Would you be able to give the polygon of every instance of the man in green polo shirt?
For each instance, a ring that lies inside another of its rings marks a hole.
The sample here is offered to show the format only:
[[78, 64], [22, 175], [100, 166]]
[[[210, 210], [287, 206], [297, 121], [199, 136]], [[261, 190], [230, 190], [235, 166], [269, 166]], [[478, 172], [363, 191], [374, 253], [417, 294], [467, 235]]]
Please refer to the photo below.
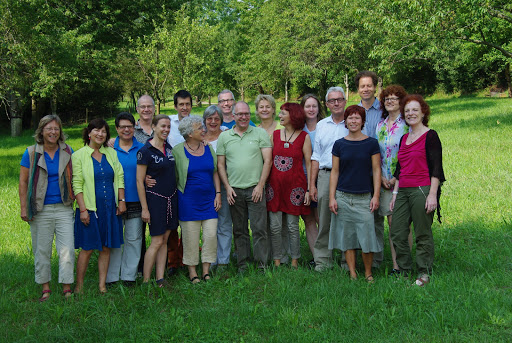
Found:
[[267, 262], [267, 213], [264, 187], [271, 168], [272, 149], [269, 137], [265, 130], [250, 126], [250, 109], [247, 103], [241, 101], [236, 103], [234, 113], [235, 127], [220, 134], [217, 147], [218, 163], [218, 172], [227, 192], [227, 196], [233, 223], [233, 231], [239, 271], [243, 272], [247, 267], [250, 257], [251, 250], [248, 223], [249, 215], [251, 219], [251, 228], [254, 247], [253, 251], [254, 259], [258, 264], [258, 268], [264, 268]]

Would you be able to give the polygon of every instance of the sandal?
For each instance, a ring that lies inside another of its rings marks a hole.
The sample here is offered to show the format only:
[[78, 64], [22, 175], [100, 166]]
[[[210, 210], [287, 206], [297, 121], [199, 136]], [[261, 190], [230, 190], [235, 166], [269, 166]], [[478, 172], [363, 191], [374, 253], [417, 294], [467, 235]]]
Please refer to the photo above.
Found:
[[168, 285], [168, 283], [163, 277], [162, 279], [156, 280], [156, 283], [159, 288], [163, 288]]
[[374, 276], [370, 275], [365, 278], [365, 279], [369, 284], [373, 284], [375, 282], [373, 277]]
[[428, 275], [424, 274], [423, 274], [418, 277], [413, 284], [414, 286], [423, 287], [429, 283], [430, 282], [429, 277]]
[[[193, 284], [196, 284], [200, 282], [200, 278], [197, 276], [192, 277], [194, 278], [190, 278], [190, 282]], [[206, 273], [205, 275], [207, 275]]]
[[[50, 295], [52, 292], [49, 288], [48, 290], [44, 290], [42, 291], [42, 295], [39, 299], [39, 303], [40, 301], [41, 303], [47, 301], [49, 299]], [[44, 295], [49, 294], [46, 296]]]
[[65, 299], [69, 299], [73, 294], [73, 293], [71, 289], [65, 289], [67, 290], [63, 290], [63, 294]]
[[211, 280], [211, 278], [209, 274], [207, 273], [202, 276], [202, 280], [206, 282]]

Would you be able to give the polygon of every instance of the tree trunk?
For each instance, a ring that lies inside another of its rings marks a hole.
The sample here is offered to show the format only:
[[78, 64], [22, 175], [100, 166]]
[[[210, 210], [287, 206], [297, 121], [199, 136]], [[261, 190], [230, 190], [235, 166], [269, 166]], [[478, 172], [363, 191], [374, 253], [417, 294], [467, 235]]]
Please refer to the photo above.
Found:
[[505, 67], [505, 76], [507, 84], [508, 92], [508, 97], [511, 98], [512, 98], [512, 86], [510, 72], [510, 63], [507, 63]]
[[87, 125], [88, 122], [89, 112], [88, 108], [86, 108], [85, 122]]
[[13, 137], [17, 137], [21, 135], [22, 129], [22, 117], [23, 116], [19, 115], [18, 97], [12, 93], [10, 93], [9, 96], [9, 102], [8, 100], [10, 112], [11, 130], [11, 136]]
[[285, 102], [288, 102], [288, 80], [286, 80], [285, 83]]
[[349, 89], [348, 74], [345, 74], [344, 80], [345, 88], [345, 96], [347, 103], [349, 99]]
[[159, 115], [160, 113], [161, 104], [161, 100], [159, 99], [157, 99], [157, 113], [155, 114]]
[[209, 95], [208, 98], [208, 103], [210, 107], [211, 105], [211, 95]]
[[57, 95], [55, 94], [54, 93], [50, 100], [51, 104], [51, 110], [53, 115], [57, 115]]
[[31, 128], [34, 130], [38, 127], [39, 119], [37, 115], [37, 105], [36, 98], [33, 96], [32, 95], [31, 102]]
[[244, 87], [241, 87], [240, 89], [241, 97], [241, 101], [245, 101], [245, 98]]

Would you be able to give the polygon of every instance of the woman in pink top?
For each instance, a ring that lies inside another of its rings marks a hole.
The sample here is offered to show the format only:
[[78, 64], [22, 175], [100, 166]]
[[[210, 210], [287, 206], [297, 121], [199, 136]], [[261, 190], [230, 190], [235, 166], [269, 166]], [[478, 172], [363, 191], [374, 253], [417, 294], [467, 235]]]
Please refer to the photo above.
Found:
[[436, 209], [440, 220], [440, 212], [439, 199], [441, 192], [440, 188], [445, 179], [442, 164], [442, 149], [440, 140], [436, 132], [427, 127], [431, 108], [420, 95], [407, 95], [401, 105], [401, 110], [411, 131], [401, 138], [396, 170], [394, 175], [396, 180], [390, 207], [393, 212], [393, 220], [391, 224], [390, 234], [396, 253], [396, 258], [401, 274], [405, 275], [409, 273], [412, 268], [412, 258], [408, 242], [409, 224], [413, 221], [416, 240], [416, 262], [419, 276], [413, 285], [424, 286], [430, 281], [429, 275], [432, 271], [434, 256], [434, 247], [433, 236], [431, 227]]

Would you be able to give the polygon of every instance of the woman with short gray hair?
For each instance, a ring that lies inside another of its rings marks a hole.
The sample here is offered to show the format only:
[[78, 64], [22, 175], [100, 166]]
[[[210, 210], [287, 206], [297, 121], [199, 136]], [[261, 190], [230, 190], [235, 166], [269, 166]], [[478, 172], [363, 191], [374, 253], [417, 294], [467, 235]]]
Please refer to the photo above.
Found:
[[199, 263], [199, 246], [201, 226], [203, 230], [203, 243], [201, 255], [202, 265], [202, 281], [210, 280], [209, 270], [211, 263], [216, 263], [217, 253], [217, 230], [218, 212], [221, 206], [220, 180], [217, 173], [217, 156], [211, 145], [204, 145], [205, 130], [202, 119], [196, 115], [183, 118], [179, 125], [179, 131], [186, 140], [174, 147], [173, 152], [176, 161], [178, 196], [179, 205], [178, 210], [178, 218], [182, 229], [183, 249], [183, 263], [188, 266], [190, 281], [195, 284], [201, 281], [197, 274], [196, 267]]

